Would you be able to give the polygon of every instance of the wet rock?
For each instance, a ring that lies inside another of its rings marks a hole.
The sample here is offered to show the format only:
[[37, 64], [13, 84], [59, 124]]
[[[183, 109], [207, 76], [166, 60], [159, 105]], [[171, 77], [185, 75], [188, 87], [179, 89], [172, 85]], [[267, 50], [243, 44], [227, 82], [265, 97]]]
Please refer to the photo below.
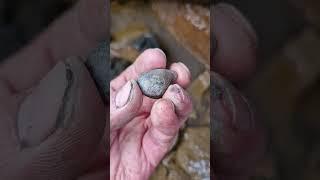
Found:
[[137, 81], [144, 95], [149, 96], [147, 97], [158, 99], [156, 98], [161, 98], [164, 93], [169, 86], [171, 84], [176, 80], [177, 76], [176, 72], [166, 69], [155, 69], [148, 72], [141, 74]]

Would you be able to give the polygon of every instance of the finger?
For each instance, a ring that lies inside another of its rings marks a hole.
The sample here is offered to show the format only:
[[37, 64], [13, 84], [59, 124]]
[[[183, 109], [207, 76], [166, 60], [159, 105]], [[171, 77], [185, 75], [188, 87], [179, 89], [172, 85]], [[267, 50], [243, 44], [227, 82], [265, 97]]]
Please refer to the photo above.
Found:
[[[62, 63], [57, 64], [40, 83], [22, 102], [18, 110], [17, 132], [19, 139], [18, 147], [20, 151], [19, 155], [13, 163], [5, 167], [0, 174], [11, 179], [27, 178], [28, 179], [74, 179], [79, 175], [81, 171], [88, 169], [88, 164], [83, 162], [88, 162], [93, 158], [93, 154], [97, 152], [104, 133], [106, 108], [105, 108], [93, 81], [84, 65], [78, 59], [70, 59]], [[16, 173], [17, 169], [21, 173]]]
[[158, 100], [154, 105], [151, 111], [150, 118], [150, 126], [148, 131], [147, 131], [143, 141], [143, 144], [147, 147], [146, 152], [147, 155], [152, 164], [155, 165], [160, 162], [163, 157], [170, 149], [175, 141], [175, 139], [177, 136], [180, 128], [185, 121], [187, 116], [189, 115], [192, 109], [192, 106], [190, 98], [186, 93], [180, 86], [176, 85], [171, 85], [166, 92], [162, 99]]
[[5, 61], [0, 68], [0, 76], [7, 81], [9, 86], [13, 92], [19, 92], [35, 85], [57, 62], [65, 59], [68, 57], [77, 55], [80, 56], [85, 55], [92, 49], [96, 47], [99, 41], [106, 39], [107, 33], [107, 9], [108, 2], [104, 0], [81, 0], [70, 10], [65, 13], [62, 17], [58, 19], [49, 26], [48, 29], [41, 34], [28, 45]]
[[255, 69], [256, 63], [256, 49], [257, 49], [255, 33], [253, 29], [246, 19], [242, 16], [240, 12], [236, 10], [233, 6], [222, 3], [215, 6], [213, 12], [212, 20], [214, 23], [211, 38], [215, 48], [212, 56], [211, 57], [211, 69], [223, 75], [228, 79], [235, 81], [241, 81], [246, 79], [252, 74]]
[[177, 72], [178, 76], [177, 75], [176, 83], [180, 85], [180, 86], [184, 88], [188, 87], [191, 81], [191, 75], [190, 71], [187, 67], [187, 66], [180, 62], [178, 63], [173, 63], [170, 67], [170, 69], [176, 72]]
[[151, 111], [150, 118], [150, 126], [143, 139], [142, 144], [146, 154], [147, 158], [154, 167], [158, 164], [171, 147], [173, 143], [174, 139], [177, 135], [181, 124], [180, 120], [175, 113], [175, 109], [174, 105], [170, 100], [164, 99], [159, 99], [154, 105]]
[[143, 52], [136, 60], [136, 61], [118, 76], [118, 77], [111, 81], [111, 88], [112, 88], [116, 91], [121, 87], [128, 81], [133, 79], [137, 79], [140, 74], [147, 71], [158, 68], [165, 68], [166, 66], [166, 57], [163, 51], [159, 49], [155, 48], [157, 49], [148, 49]]
[[212, 73], [211, 76], [211, 81], [213, 94], [211, 96], [211, 129], [212, 135], [211, 144], [213, 155], [214, 172], [217, 177], [223, 179], [223, 177], [248, 177], [251, 173], [260, 157], [261, 158], [264, 151], [264, 147], [265, 143], [263, 129], [259, 126], [259, 122], [254, 115], [251, 107], [246, 99], [230, 84], [223, 79], [219, 75]]
[[167, 99], [174, 103], [175, 108], [175, 112], [177, 116], [181, 119], [182, 122], [185, 121], [191, 112], [192, 110], [192, 103], [191, 99], [189, 95], [182, 87], [177, 84], [173, 84], [175, 85], [170, 85], [162, 98]]
[[112, 132], [121, 128], [137, 115], [138, 112], [142, 103], [142, 93], [136, 81], [132, 80], [126, 83], [118, 92], [113, 92], [115, 91], [111, 90], [110, 115], [110, 126]]

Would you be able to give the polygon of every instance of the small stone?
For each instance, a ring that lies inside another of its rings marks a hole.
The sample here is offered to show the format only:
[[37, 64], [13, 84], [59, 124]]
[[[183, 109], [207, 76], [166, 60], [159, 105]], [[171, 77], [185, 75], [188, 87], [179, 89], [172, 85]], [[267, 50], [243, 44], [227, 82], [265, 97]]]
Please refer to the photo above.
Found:
[[176, 80], [177, 76], [176, 72], [166, 69], [155, 69], [148, 72], [142, 73], [138, 79], [137, 82], [141, 89], [142, 93], [148, 97], [156, 99], [161, 98], [169, 86]]

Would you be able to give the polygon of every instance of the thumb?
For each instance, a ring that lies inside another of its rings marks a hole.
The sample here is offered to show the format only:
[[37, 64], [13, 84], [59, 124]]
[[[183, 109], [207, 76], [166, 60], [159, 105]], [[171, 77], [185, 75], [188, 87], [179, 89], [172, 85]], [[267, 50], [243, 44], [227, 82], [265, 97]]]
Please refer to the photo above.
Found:
[[74, 58], [57, 64], [47, 75], [22, 101], [18, 110], [17, 123], [17, 130], [20, 152], [13, 163], [9, 165], [5, 168], [4, 179], [73, 179], [89, 165], [83, 162], [88, 162], [97, 151], [104, 133], [106, 108], [105, 108], [93, 81], [84, 65], [78, 59]]
[[142, 93], [136, 81], [135, 80], [131, 80], [126, 83], [118, 92], [116, 92], [111, 88], [110, 92], [111, 96], [110, 109], [110, 127], [112, 132], [113, 132], [121, 128], [137, 115], [138, 112], [142, 103], [143, 98]]

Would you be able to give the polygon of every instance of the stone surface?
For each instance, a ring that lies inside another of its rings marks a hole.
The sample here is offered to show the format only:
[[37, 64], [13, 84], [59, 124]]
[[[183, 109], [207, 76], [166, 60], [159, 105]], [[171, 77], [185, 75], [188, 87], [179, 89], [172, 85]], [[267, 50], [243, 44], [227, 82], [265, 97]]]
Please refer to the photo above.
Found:
[[210, 15], [209, 6], [201, 6], [196, 4], [167, 1], [153, 1], [152, 7], [158, 16], [160, 20], [177, 41], [181, 42], [181, 44], [199, 60], [205, 64], [209, 67], [210, 65]]
[[[190, 67], [192, 78], [196, 78], [204, 69], [206, 65], [203, 65], [195, 54], [187, 49], [183, 42], [176, 38], [168, 29], [165, 24], [161, 23], [152, 9], [149, 2], [138, 1], [122, 2], [124, 3], [111, 2], [111, 41], [111, 54], [113, 54], [120, 58], [133, 62], [140, 53], [134, 48], [130, 42], [132, 42], [141, 35], [150, 33], [154, 35], [160, 47], [167, 55], [168, 64], [175, 62], [182, 61], [188, 67]], [[191, 35], [196, 36], [196, 33]], [[197, 42], [195, 41], [191, 43]]]
[[192, 98], [193, 106], [194, 107], [191, 115], [188, 121], [187, 120], [188, 125], [194, 126], [205, 125], [209, 125], [210, 123], [210, 109], [207, 107], [210, 107], [210, 90], [209, 92], [210, 84], [210, 75], [208, 71], [205, 71], [194, 80], [192, 82], [188, 90]]
[[176, 80], [177, 76], [176, 72], [170, 70], [164, 69], [155, 69], [148, 72], [146, 72], [140, 75], [137, 81], [137, 82], [140, 87], [140, 88], [144, 95], [149, 96], [147, 97], [158, 99], [156, 98], [161, 98], [169, 86], [171, 84]]
[[112, 55], [118, 58], [124, 59], [133, 62], [138, 56], [141, 53], [142, 49], [135, 48], [138, 46], [143, 47], [138, 41], [147, 34], [150, 34], [150, 30], [142, 23], [130, 23], [125, 26], [125, 27], [118, 30], [111, 35], [113, 39], [110, 46]]
[[183, 135], [181, 144], [177, 150], [177, 161], [181, 166], [183, 170], [196, 179], [203, 180], [210, 180], [210, 128], [206, 127], [200, 127], [198, 128], [187, 128]]
[[144, 30], [137, 28], [139, 27], [127, 27], [130, 29], [126, 29], [125, 34], [120, 33], [116, 33], [114, 36], [114, 41], [112, 41], [111, 46], [111, 51], [113, 56], [124, 59], [128, 61], [133, 62], [138, 56], [141, 53], [145, 50], [151, 48], [158, 48], [160, 47], [154, 34], [148, 31], [142, 31]]
[[174, 180], [187, 180], [191, 179], [196, 180], [210, 180], [210, 136], [209, 138], [210, 128], [208, 127], [195, 127], [191, 128], [187, 127], [181, 134], [180, 141], [177, 145], [174, 151], [167, 155], [167, 157], [163, 160], [161, 165], [157, 169], [151, 179], [154, 180], [161, 180], [165, 179]]

